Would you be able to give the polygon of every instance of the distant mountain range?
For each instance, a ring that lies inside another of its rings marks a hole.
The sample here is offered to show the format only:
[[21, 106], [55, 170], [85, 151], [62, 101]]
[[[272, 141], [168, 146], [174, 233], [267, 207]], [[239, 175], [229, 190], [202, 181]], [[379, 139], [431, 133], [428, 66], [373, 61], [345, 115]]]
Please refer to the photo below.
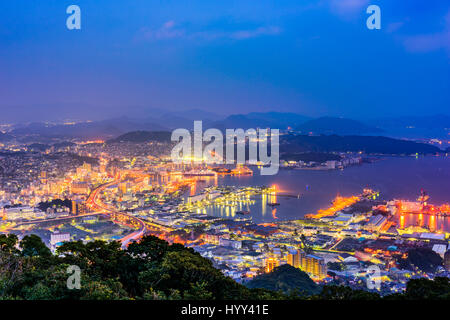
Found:
[[361, 135], [379, 133], [384, 131], [380, 129], [375, 127], [371, 127], [361, 122], [355, 120], [342, 118], [328, 117], [320, 117], [322, 118], [313, 119], [306, 122], [296, 127], [297, 130], [303, 133], [323, 134], [352, 135]]
[[444, 152], [437, 147], [428, 144], [379, 136], [349, 136], [327, 135], [318, 136], [296, 135], [288, 135], [282, 137], [280, 144], [280, 149], [281, 157], [285, 154], [291, 155], [296, 153], [313, 152], [363, 152], [369, 154], [376, 154], [409, 155], [417, 153], [420, 154], [434, 154]]
[[366, 121], [379, 127], [387, 128], [410, 127], [426, 129], [443, 128], [450, 128], [450, 116], [441, 114], [430, 116], [418, 116], [414, 117], [410, 116], [385, 118], [380, 118]]
[[380, 135], [392, 137], [421, 138], [448, 138], [450, 131], [450, 116], [440, 115], [425, 117], [414, 117], [382, 118], [363, 121], [334, 117], [311, 118], [295, 113], [271, 112], [255, 112], [244, 114], [234, 114], [224, 118], [214, 113], [197, 109], [175, 112], [171, 112], [157, 109], [153, 112], [149, 112], [147, 117], [136, 119], [124, 117], [98, 121], [61, 124], [33, 123], [17, 125], [10, 132], [0, 133], [0, 141], [9, 141], [16, 138], [20, 141], [46, 143], [53, 143], [48, 139], [112, 139], [128, 132], [135, 131], [170, 131], [177, 128], [192, 129], [194, 120], [203, 120], [203, 130], [210, 128], [217, 128], [221, 130], [240, 128], [246, 129], [251, 128], [277, 128], [283, 131], [288, 130], [302, 134], [323, 135]]
[[72, 124], [62, 124], [54, 125], [43, 123], [33, 123], [16, 128], [11, 131], [10, 134], [15, 136], [32, 135], [37, 135], [50, 138], [54, 137], [71, 139], [72, 138], [97, 139], [105, 139], [115, 137], [124, 133], [137, 130], [160, 131], [167, 131], [169, 129], [158, 124], [149, 122], [130, 119], [125, 117], [124, 117], [101, 121], [91, 122], [83, 122]]
[[382, 132], [383, 130], [365, 124], [359, 121], [349, 119], [333, 117], [323, 117], [315, 119], [293, 113], [266, 112], [268, 113], [255, 113], [231, 115], [224, 119], [219, 121], [214, 122], [209, 126], [223, 130], [229, 128], [241, 128], [245, 129], [252, 128], [268, 128], [284, 130], [294, 130], [302, 133], [325, 134], [352, 135], [369, 134], [374, 134]]
[[258, 113], [254, 112], [252, 113], [231, 115], [222, 120], [212, 123], [211, 127], [217, 128], [222, 130], [226, 129], [243, 128], [241, 129], [256, 128], [277, 128], [283, 130], [296, 127], [311, 119], [311, 118], [301, 115], [293, 113], [284, 113], [276, 112]]
[[157, 142], [171, 142], [171, 132], [165, 131], [151, 131], [153, 132], [145, 131], [134, 131], [119, 136], [118, 138], [108, 140], [107, 143], [111, 144], [112, 143], [130, 142], [134, 143]]
[[203, 120], [204, 124], [207, 126], [221, 117], [215, 114], [196, 109], [187, 110], [174, 113], [167, 112], [157, 109], [154, 113], [150, 112], [148, 117], [144, 117], [140, 119], [130, 118], [125, 116], [116, 118], [99, 121], [71, 123], [63, 124], [52, 124], [39, 122], [17, 125], [7, 134], [0, 133], [0, 141], [5, 140], [10, 140], [16, 137], [20, 137], [34, 135], [40, 137], [70, 139], [76, 138], [87, 139], [110, 139], [132, 131], [169, 131], [178, 128], [182, 128], [193, 129], [193, 120]]
[[326, 117], [312, 118], [294, 113], [268, 112], [264, 113], [258, 113], [255, 112], [246, 114], [236, 114], [228, 116], [224, 119], [212, 122], [208, 127], [214, 127], [222, 130], [228, 128], [241, 128], [245, 129], [252, 128], [277, 128], [281, 130], [290, 129], [304, 134], [349, 135], [383, 135], [391, 137], [420, 138], [448, 138], [450, 133], [450, 116], [444, 115], [439, 115], [420, 117], [408, 117], [386, 118], [371, 119], [362, 121], [353, 119], [334, 117]]
[[[444, 152], [436, 147], [428, 144], [379, 136], [347, 136], [329, 135], [313, 136], [293, 134], [289, 134], [281, 136], [280, 143], [280, 153], [282, 159], [300, 159], [313, 156], [323, 158], [323, 153], [336, 152], [357, 152], [361, 151], [368, 154], [391, 154], [395, 155], [428, 154], [434, 154]], [[107, 141], [107, 143], [132, 142], [133, 143], [158, 142], [171, 142], [171, 132], [167, 131], [156, 132], [142, 131], [133, 131]], [[335, 158], [328, 158], [324, 160], [331, 160]]]
[[413, 117], [410, 116], [400, 117], [382, 118], [367, 120], [366, 123], [383, 129], [387, 135], [396, 137], [419, 138], [449, 138], [450, 132], [450, 116], [441, 114], [440, 115]]

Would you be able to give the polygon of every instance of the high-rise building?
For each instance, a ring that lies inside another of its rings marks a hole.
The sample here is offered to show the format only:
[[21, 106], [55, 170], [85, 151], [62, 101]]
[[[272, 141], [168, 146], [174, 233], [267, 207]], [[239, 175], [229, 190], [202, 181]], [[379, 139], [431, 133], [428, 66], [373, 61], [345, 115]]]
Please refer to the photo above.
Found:
[[86, 213], [88, 210], [85, 202], [81, 200], [72, 200], [72, 204], [71, 213], [75, 215], [82, 214]]
[[322, 279], [327, 276], [327, 270], [326, 265], [323, 258], [313, 255], [307, 255], [301, 250], [294, 250], [289, 253], [287, 257], [287, 262], [288, 264], [300, 269], [314, 277]]
[[71, 185], [71, 192], [74, 194], [87, 194], [90, 192], [89, 185], [85, 182], [81, 182], [74, 181]]
[[322, 278], [326, 277], [327, 273], [326, 265], [323, 258], [312, 255], [306, 255], [306, 256], [302, 265], [302, 270], [312, 275], [313, 277]]
[[300, 268], [302, 264], [303, 259], [305, 258], [305, 254], [303, 251], [299, 250], [294, 250], [290, 252], [289, 252], [287, 256], [287, 260], [288, 264], [297, 268]]
[[265, 269], [266, 273], [269, 273], [273, 271], [273, 269], [279, 266], [279, 262], [276, 258], [272, 257], [266, 259], [266, 265]]

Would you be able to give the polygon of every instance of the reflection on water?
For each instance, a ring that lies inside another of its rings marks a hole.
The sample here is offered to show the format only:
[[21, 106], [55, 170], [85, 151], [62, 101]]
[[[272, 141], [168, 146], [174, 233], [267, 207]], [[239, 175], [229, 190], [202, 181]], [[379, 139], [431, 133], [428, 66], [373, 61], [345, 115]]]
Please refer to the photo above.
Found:
[[[266, 186], [277, 185], [278, 191], [278, 196], [268, 195], [255, 196], [254, 203], [248, 206], [254, 222], [270, 222], [277, 218], [283, 220], [301, 218], [306, 214], [329, 207], [332, 201], [337, 195], [348, 196], [359, 194], [367, 187], [380, 191], [382, 199], [390, 200], [395, 198], [415, 201], [423, 187], [430, 196], [429, 202], [438, 205], [450, 202], [450, 157], [438, 157], [430, 156], [417, 158], [411, 157], [389, 157], [373, 163], [350, 167], [343, 170], [317, 171], [303, 170], [280, 170], [276, 176], [262, 176], [256, 173], [252, 176], [226, 176], [218, 178], [217, 185], [242, 186]], [[423, 216], [407, 214], [403, 217], [397, 217], [400, 225], [406, 227], [411, 225], [428, 227], [435, 230], [445, 230], [450, 233], [450, 217]], [[235, 209], [211, 206], [205, 209], [209, 214], [225, 217], [233, 217], [236, 211], [248, 210], [239, 203]], [[300, 198], [279, 196], [283, 194], [296, 195], [300, 194]], [[274, 207], [268, 206], [269, 202], [279, 202], [280, 206]]]
[[441, 231], [450, 232], [450, 217], [446, 217], [433, 215], [413, 214], [400, 214], [396, 216], [397, 223], [398, 221], [398, 226], [402, 229], [412, 226], [415, 226], [428, 229], [433, 232], [436, 231]]

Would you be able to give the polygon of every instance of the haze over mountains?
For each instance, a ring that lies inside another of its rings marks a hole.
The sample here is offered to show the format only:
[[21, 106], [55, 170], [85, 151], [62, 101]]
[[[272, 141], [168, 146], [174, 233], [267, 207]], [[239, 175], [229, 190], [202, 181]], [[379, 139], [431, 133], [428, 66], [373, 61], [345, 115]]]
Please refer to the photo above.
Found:
[[160, 125], [143, 121], [136, 121], [129, 119], [126, 116], [121, 118], [116, 118], [102, 121], [92, 122], [68, 123], [64, 124], [32, 123], [22, 126], [18, 126], [8, 133], [12, 135], [39, 135], [45, 137], [85, 138], [99, 138], [109, 136], [117, 136], [127, 131], [138, 130], [148, 130], [152, 131], [167, 130], [167, 128], [160, 126]]
[[414, 138], [450, 138], [450, 115], [438, 114], [438, 115], [426, 116], [409, 116], [401, 117], [379, 118], [368, 120], [365, 122], [370, 125], [382, 128], [392, 136]]
[[277, 128], [281, 130], [285, 130], [289, 128], [294, 128], [299, 126], [312, 119], [312, 118], [293, 113], [284, 113], [276, 112], [258, 113], [254, 112], [252, 113], [231, 115], [221, 120], [214, 122], [211, 127], [217, 128], [222, 130], [228, 128], [242, 128], [244, 129], [261, 127], [262, 128]]
[[[378, 136], [357, 136], [351, 135], [347, 136], [329, 135], [310, 136], [308, 135], [292, 133], [280, 136], [280, 154], [283, 159], [300, 157], [304, 159], [306, 154], [322, 158], [324, 154], [339, 152], [363, 152], [367, 154], [381, 154], [400, 155], [423, 154], [435, 154], [443, 152], [437, 147], [429, 144]], [[163, 142], [169, 143], [171, 140], [171, 132], [165, 132], [135, 131], [127, 133], [116, 138], [107, 141], [108, 144], [125, 142], [130, 143]], [[337, 160], [333, 158], [327, 158], [327, 160]], [[248, 144], [246, 150], [248, 157]]]
[[192, 129], [194, 120], [202, 120], [203, 130], [210, 128], [217, 128], [222, 130], [236, 128], [277, 128], [281, 130], [290, 130], [302, 134], [325, 135], [379, 135], [392, 137], [423, 138], [448, 138], [450, 130], [450, 116], [441, 115], [422, 117], [376, 118], [361, 121], [335, 117], [326, 117], [312, 118], [294, 113], [270, 112], [255, 112], [244, 114], [235, 114], [225, 117], [209, 112], [197, 109], [173, 112], [165, 112], [159, 109], [147, 113], [149, 117], [133, 118], [127, 116], [99, 121], [56, 124], [38, 122], [14, 125], [9, 131], [0, 134], [0, 141], [6, 141], [16, 138], [22, 139], [31, 136], [47, 138], [78, 139], [112, 139], [131, 131], [170, 131], [177, 128]]

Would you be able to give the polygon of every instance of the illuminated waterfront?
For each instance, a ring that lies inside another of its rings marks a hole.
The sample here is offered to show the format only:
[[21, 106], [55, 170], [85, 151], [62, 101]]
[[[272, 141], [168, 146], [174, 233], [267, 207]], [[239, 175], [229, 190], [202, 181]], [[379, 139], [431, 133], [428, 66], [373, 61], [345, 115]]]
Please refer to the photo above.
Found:
[[[301, 195], [299, 199], [288, 197], [277, 196], [277, 201], [281, 204], [275, 208], [264, 205], [268, 200], [262, 201], [262, 195], [254, 196], [255, 203], [249, 206], [253, 220], [257, 222], [269, 222], [277, 219], [284, 220], [301, 218], [310, 213], [315, 213], [320, 209], [328, 208], [331, 202], [338, 195], [347, 197], [358, 194], [366, 187], [380, 191], [380, 198], [387, 200], [395, 199], [416, 200], [421, 189], [425, 189], [430, 196], [430, 203], [438, 205], [450, 202], [450, 157], [433, 157], [391, 157], [375, 162], [358, 166], [349, 167], [344, 170], [312, 171], [308, 170], [282, 170], [275, 176], [262, 176], [257, 173], [252, 176], [225, 176], [219, 178], [219, 185], [253, 186], [264, 185], [268, 186], [277, 185], [280, 194]], [[404, 226], [413, 225], [431, 226], [437, 230], [450, 231], [450, 218], [413, 215], [405, 215]], [[211, 206], [205, 209], [210, 214], [217, 216], [230, 217], [234, 215], [234, 210], [218, 206]], [[245, 210], [247, 206], [243, 206], [235, 210]]]

